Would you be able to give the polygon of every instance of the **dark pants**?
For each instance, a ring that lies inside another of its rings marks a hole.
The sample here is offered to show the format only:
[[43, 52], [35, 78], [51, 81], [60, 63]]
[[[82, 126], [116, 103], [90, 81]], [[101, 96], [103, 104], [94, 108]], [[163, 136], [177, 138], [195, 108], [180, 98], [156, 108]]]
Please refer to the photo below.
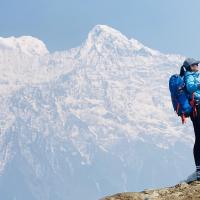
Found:
[[200, 166], [200, 105], [196, 105], [197, 111], [197, 115], [195, 118], [192, 113], [190, 116], [191, 120], [192, 120], [195, 136], [195, 141], [194, 145], [193, 152], [195, 163], [196, 166]]

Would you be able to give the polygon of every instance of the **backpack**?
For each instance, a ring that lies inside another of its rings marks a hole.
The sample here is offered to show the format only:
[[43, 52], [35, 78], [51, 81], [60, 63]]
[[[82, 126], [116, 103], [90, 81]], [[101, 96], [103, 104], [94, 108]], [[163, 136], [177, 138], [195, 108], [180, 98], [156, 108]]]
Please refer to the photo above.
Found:
[[192, 112], [194, 117], [196, 113], [197, 113], [194, 101], [194, 94], [193, 92], [192, 97], [191, 101], [189, 98], [189, 94], [187, 91], [186, 87], [185, 80], [184, 76], [180, 76], [179, 74], [175, 74], [171, 76], [169, 80], [169, 88], [171, 95], [171, 99], [174, 110], [177, 114], [177, 115], [181, 117], [182, 123], [183, 125], [186, 121], [186, 118], [189, 117]]

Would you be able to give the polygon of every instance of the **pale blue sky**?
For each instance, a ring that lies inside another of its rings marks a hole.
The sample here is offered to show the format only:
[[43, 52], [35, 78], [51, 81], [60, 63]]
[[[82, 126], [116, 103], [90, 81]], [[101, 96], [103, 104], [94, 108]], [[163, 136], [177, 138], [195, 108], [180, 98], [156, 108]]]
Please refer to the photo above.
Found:
[[44, 41], [50, 51], [63, 50], [78, 46], [85, 40], [89, 31], [97, 24], [105, 24], [117, 29], [129, 38], [135, 38], [147, 46], [161, 51], [165, 53], [176, 53], [197, 58], [200, 58], [199, 50], [200, 38], [200, 15], [199, 11], [200, 5], [200, 0], [70, 0], [0, 0], [0, 37], [28, 35], [34, 36]]

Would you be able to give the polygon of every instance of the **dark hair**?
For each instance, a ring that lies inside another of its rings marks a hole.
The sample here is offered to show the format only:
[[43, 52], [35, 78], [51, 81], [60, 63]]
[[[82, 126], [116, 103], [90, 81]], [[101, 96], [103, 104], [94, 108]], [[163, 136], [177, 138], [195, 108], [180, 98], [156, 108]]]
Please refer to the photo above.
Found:
[[183, 77], [186, 71], [191, 71], [191, 70], [190, 66], [186, 67], [187, 66], [182, 65], [180, 71], [180, 76]]

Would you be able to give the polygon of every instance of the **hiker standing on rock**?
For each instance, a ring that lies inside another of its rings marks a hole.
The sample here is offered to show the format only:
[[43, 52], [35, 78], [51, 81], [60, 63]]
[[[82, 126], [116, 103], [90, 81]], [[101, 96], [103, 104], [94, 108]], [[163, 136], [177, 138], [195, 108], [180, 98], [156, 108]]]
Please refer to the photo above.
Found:
[[199, 65], [200, 61], [196, 60], [192, 58], [187, 58], [184, 62], [182, 68], [181, 66], [180, 76], [183, 76], [185, 80], [184, 80], [186, 85], [186, 89], [189, 94], [189, 100], [193, 99], [193, 101], [194, 105], [192, 105], [193, 109], [189, 116], [193, 124], [194, 131], [195, 135], [195, 141], [193, 151], [194, 159], [196, 167], [196, 176], [198, 181], [200, 181], [200, 76], [198, 63]]

